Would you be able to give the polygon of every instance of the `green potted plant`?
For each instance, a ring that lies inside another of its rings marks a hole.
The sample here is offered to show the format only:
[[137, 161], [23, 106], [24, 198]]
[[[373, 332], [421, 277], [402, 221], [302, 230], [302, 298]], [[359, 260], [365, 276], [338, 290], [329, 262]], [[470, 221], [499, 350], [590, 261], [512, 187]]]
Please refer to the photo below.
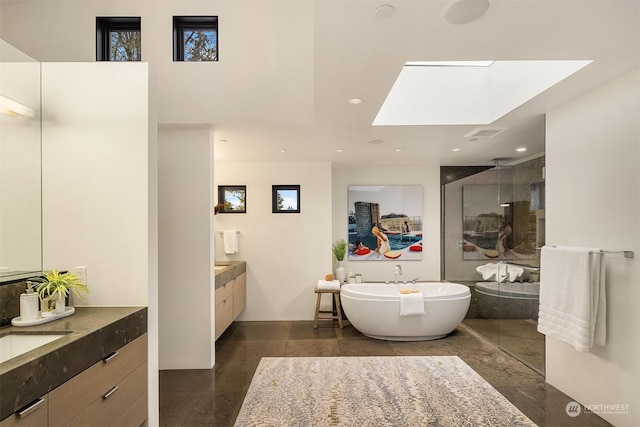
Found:
[[336, 269], [336, 277], [339, 282], [342, 283], [346, 280], [346, 273], [344, 268], [342, 264], [347, 250], [347, 244], [344, 239], [340, 239], [333, 244], [332, 249], [333, 254], [338, 262], [338, 266]]
[[56, 270], [51, 270], [46, 272], [43, 278], [37, 287], [37, 292], [41, 300], [41, 309], [43, 317], [48, 312], [50, 316], [54, 313], [60, 313], [64, 312], [65, 306], [65, 299], [72, 292], [82, 300], [81, 292], [88, 292], [88, 286], [81, 281], [80, 277], [72, 273], [68, 272], [61, 273]]

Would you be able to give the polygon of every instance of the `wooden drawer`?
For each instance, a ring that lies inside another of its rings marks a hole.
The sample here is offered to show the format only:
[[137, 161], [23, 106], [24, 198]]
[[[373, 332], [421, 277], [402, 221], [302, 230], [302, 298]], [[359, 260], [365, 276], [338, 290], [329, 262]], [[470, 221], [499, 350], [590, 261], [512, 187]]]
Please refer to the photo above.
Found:
[[234, 281], [234, 290], [240, 288], [245, 288], [246, 286], [246, 273], [242, 273], [242, 274], [236, 277]]
[[246, 285], [244, 280], [236, 280], [236, 283], [234, 284], [233, 305], [233, 319], [235, 320], [246, 307]]
[[215, 310], [215, 339], [218, 339], [226, 329], [233, 321], [233, 298], [229, 297], [226, 301], [220, 302], [222, 303], [216, 305]]
[[16, 426], [23, 427], [40, 427], [47, 426], [47, 402], [48, 396], [46, 395], [38, 400], [12, 415], [6, 418], [0, 422], [0, 427], [12, 427]]
[[[144, 363], [147, 358], [147, 334], [144, 335], [123, 347], [112, 355], [95, 364], [49, 393], [49, 426], [56, 427], [65, 425], [97, 400], [102, 399], [103, 395]], [[121, 408], [126, 408], [128, 404]]]
[[233, 293], [234, 279], [222, 285], [224, 286], [215, 289], [215, 304], [216, 306], [232, 295]]
[[139, 396], [124, 412], [113, 421], [112, 426], [116, 427], [123, 426], [132, 426], [139, 427], [147, 418], [147, 389], [145, 388], [143, 395]]
[[113, 425], [119, 427], [139, 427], [146, 417], [146, 411], [141, 421], [137, 417], [133, 417], [128, 424], [121, 423], [117, 425], [115, 422], [118, 415], [122, 415], [137, 399], [146, 394], [147, 384], [147, 364], [143, 363], [129, 375], [115, 386], [107, 390], [85, 410], [72, 420], [67, 426], [72, 427], [103, 426]]

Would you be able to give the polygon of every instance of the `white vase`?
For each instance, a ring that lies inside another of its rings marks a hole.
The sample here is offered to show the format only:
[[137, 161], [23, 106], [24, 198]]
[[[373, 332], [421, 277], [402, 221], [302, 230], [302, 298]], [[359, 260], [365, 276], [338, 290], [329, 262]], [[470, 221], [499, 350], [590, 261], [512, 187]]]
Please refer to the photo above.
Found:
[[336, 269], [336, 278], [341, 284], [345, 282], [346, 276], [346, 271], [344, 267], [343, 266], [343, 261], [338, 261], [338, 266]]
[[55, 313], [57, 314], [62, 313], [65, 311], [65, 305], [66, 301], [65, 296], [62, 296], [56, 295], [55, 299], [56, 299], [55, 309]]

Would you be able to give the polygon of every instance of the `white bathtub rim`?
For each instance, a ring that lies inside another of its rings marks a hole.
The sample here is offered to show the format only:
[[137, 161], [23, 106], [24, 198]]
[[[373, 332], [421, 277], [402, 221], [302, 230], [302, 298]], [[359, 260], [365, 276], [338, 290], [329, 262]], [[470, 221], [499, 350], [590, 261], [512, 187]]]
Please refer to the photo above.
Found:
[[[357, 299], [367, 301], [400, 301], [400, 289], [412, 289], [412, 286], [423, 284], [424, 285], [443, 286], [453, 288], [456, 292], [446, 293], [427, 293], [423, 292], [425, 301], [436, 301], [451, 300], [466, 299], [470, 298], [471, 294], [470, 288], [466, 285], [449, 282], [417, 282], [414, 284], [387, 284], [380, 282], [367, 282], [359, 284], [346, 284], [341, 287], [341, 297]], [[358, 288], [366, 289], [366, 285], [373, 286], [378, 286], [382, 289], [389, 290], [397, 289], [398, 293], [386, 294], [378, 294], [371, 292], [358, 291]]]

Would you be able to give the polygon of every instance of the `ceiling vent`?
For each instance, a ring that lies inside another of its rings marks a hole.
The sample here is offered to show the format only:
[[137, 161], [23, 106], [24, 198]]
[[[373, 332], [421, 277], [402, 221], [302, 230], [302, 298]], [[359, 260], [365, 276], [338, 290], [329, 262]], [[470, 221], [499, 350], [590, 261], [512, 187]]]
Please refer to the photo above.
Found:
[[468, 133], [463, 136], [469, 138], [490, 138], [510, 128], [508, 127], [479, 127]]

